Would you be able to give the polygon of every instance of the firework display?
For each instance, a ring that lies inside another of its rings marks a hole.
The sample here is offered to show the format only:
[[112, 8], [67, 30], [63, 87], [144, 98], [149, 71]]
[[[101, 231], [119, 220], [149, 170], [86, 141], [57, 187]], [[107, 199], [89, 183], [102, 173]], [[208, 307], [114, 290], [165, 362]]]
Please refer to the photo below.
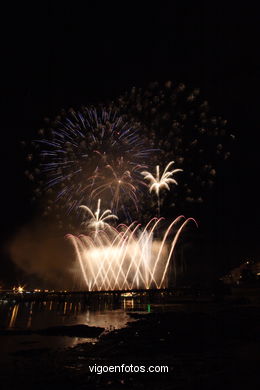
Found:
[[143, 132], [152, 146], [160, 150], [157, 155], [153, 154], [152, 159], [152, 165], [165, 165], [171, 160], [175, 161], [177, 167], [184, 170], [179, 179], [181, 185], [172, 192], [170, 202], [165, 204], [175, 206], [181, 210], [186, 202], [196, 204], [204, 201], [208, 191], [212, 188], [222, 162], [229, 158], [234, 136], [228, 128], [226, 120], [219, 116], [212, 115], [207, 101], [201, 98], [199, 89], [190, 90], [183, 84], [175, 84], [169, 81], [162, 85], [154, 81], [147, 89], [135, 88], [118, 99], [117, 103], [122, 113], [127, 113], [136, 120], [142, 122]]
[[161, 177], [160, 174], [160, 167], [158, 164], [156, 167], [156, 176], [154, 177], [151, 173], [147, 171], [143, 171], [142, 174], [144, 176], [144, 180], [149, 180], [150, 184], [149, 189], [150, 192], [154, 191], [156, 193], [158, 200], [158, 215], [160, 215], [160, 191], [163, 189], [170, 191], [170, 189], [169, 184], [173, 184], [177, 185], [178, 184], [176, 180], [172, 178], [172, 175], [176, 174], [177, 172], [181, 172], [184, 170], [180, 169], [176, 169], [172, 171], [169, 171], [169, 169], [174, 163], [174, 161], [171, 161], [166, 167]]
[[81, 204], [86, 204], [90, 207], [96, 199], [102, 195], [103, 202], [115, 212], [125, 211], [126, 206], [132, 207], [131, 202], [137, 210], [137, 197], [139, 184], [145, 186], [139, 170], [147, 167], [144, 163], [153, 151], [141, 136], [139, 124], [130, 120], [126, 120], [125, 116], [119, 116], [116, 108], [84, 108], [80, 111], [70, 110], [68, 115], [63, 114], [50, 123], [47, 128], [39, 131], [40, 138], [33, 141], [34, 153], [28, 155], [28, 159], [38, 166], [33, 173], [26, 170], [26, 174], [32, 181], [37, 175], [37, 181], [40, 185], [34, 190], [37, 196], [44, 195], [47, 199], [44, 214], [55, 211], [57, 215], [65, 213], [69, 214], [73, 211], [78, 211]]
[[[39, 135], [33, 142], [33, 151], [26, 156], [33, 166], [33, 171], [29, 169], [25, 172], [29, 179], [36, 182], [35, 198], [44, 199], [44, 214], [56, 215], [58, 219], [77, 214], [84, 218], [80, 204], [92, 209], [100, 197], [103, 205], [122, 220], [128, 223], [140, 216], [140, 209], [147, 220], [159, 208], [163, 211], [164, 207], [174, 207], [180, 212], [185, 202], [196, 204], [203, 202], [209, 189], [213, 186], [219, 167], [223, 161], [229, 158], [233, 136], [227, 128], [227, 121], [210, 113], [208, 102], [203, 100], [198, 89], [188, 91], [184, 84], [175, 85], [169, 81], [162, 85], [153, 82], [147, 89], [134, 88], [117, 99], [101, 107], [84, 107], [79, 110], [64, 111], [53, 121], [47, 121], [45, 128], [39, 131]], [[141, 172], [152, 172], [160, 166], [166, 166], [170, 161], [174, 161], [180, 185], [172, 187], [171, 194], [167, 196], [167, 185], [158, 186]], [[147, 190], [149, 186], [151, 195]]]
[[91, 209], [86, 206], [82, 205], [79, 207], [81, 208], [89, 214], [91, 218], [90, 221], [85, 222], [86, 226], [94, 227], [97, 232], [100, 229], [104, 229], [104, 227], [109, 226], [105, 221], [113, 219], [117, 219], [119, 218], [115, 215], [111, 214], [111, 210], [108, 210], [108, 209], [101, 213], [100, 205], [101, 203], [101, 199], [98, 199], [97, 208], [96, 212], [92, 213]]
[[154, 82], [146, 89], [133, 89], [112, 102], [96, 107], [84, 107], [79, 110], [64, 111], [53, 121], [48, 120], [45, 128], [40, 130], [38, 136], [32, 143], [34, 150], [27, 157], [34, 171], [26, 171], [26, 175], [37, 183], [34, 196], [43, 199], [44, 215], [56, 215], [60, 227], [79, 232], [66, 235], [74, 249], [78, 267], [79, 285], [88, 290], [122, 290], [164, 288], [168, 286], [169, 274], [176, 279], [177, 267], [175, 248], [181, 233], [189, 221], [197, 222], [193, 219], [180, 216], [168, 223], [164, 219], [165, 213], [175, 206], [174, 213], [178, 215], [185, 202], [196, 204], [203, 202], [208, 190], [213, 184], [221, 163], [229, 157], [231, 144], [234, 137], [226, 127], [226, 121], [210, 114], [207, 102], [201, 99], [199, 90], [187, 91], [184, 84], [175, 85], [168, 81], [162, 86]]
[[[155, 233], [163, 219], [153, 218], [143, 228], [134, 222], [128, 226], [120, 224], [116, 230], [106, 225], [105, 229], [92, 231], [89, 235], [80, 234], [78, 237], [68, 233], [67, 238], [72, 242], [82, 275], [83, 287], [89, 291], [96, 290], [100, 291], [117, 290], [147, 289], [154, 288], [164, 288], [168, 286], [168, 272], [171, 260], [179, 237], [182, 231], [190, 221], [197, 222], [192, 218], [185, 219], [182, 215], [175, 219], [159, 237], [155, 238]], [[176, 279], [176, 266], [173, 273]], [[177, 231], [173, 230], [177, 225]]]
[[231, 142], [234, 138], [227, 128], [225, 119], [211, 116], [207, 102], [201, 99], [199, 90], [187, 91], [185, 85], [168, 82], [161, 86], [154, 82], [146, 89], [133, 89], [117, 99], [102, 106], [84, 107], [79, 110], [64, 111], [42, 129], [32, 143], [33, 151], [26, 156], [34, 170], [26, 170], [26, 176], [36, 183], [35, 198], [42, 199], [44, 215], [56, 216], [61, 229], [78, 233], [66, 235], [75, 251], [80, 287], [89, 290], [110, 290], [164, 288], [168, 286], [169, 274], [176, 279], [178, 263], [175, 249], [181, 233], [189, 221], [195, 221], [191, 218], [178, 217], [168, 224], [164, 219], [166, 212], [179, 215], [186, 202], [195, 205], [203, 202], [208, 190], [212, 187], [220, 166], [230, 155]]

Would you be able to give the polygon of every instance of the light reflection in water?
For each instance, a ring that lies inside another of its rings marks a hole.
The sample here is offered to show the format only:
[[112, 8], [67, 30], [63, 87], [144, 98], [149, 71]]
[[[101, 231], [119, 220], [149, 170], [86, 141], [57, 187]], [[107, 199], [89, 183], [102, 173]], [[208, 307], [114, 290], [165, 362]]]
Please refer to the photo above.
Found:
[[19, 304], [15, 304], [12, 311], [10, 322], [9, 321], [9, 326], [7, 327], [11, 328], [15, 326], [15, 324], [19, 308]]
[[26, 328], [31, 328], [32, 320], [32, 312], [33, 314], [32, 308], [30, 308], [28, 320]]
[[129, 300], [130, 299], [124, 299], [123, 304], [124, 310], [129, 310], [134, 308], [134, 301], [133, 299]]
[[126, 312], [138, 309], [136, 302], [133, 298], [123, 300], [115, 305], [109, 302], [98, 301], [91, 305], [87, 305], [82, 302], [71, 302], [67, 301], [59, 302], [55, 301], [45, 302], [23, 302], [14, 304], [11, 302], [4, 304], [0, 304], [0, 328], [34, 329], [40, 329], [52, 326], [65, 325], [70, 325], [83, 324], [91, 326], [99, 326], [108, 329], [117, 329], [123, 327], [130, 319]]
[[[59, 302], [55, 301], [43, 302], [25, 302], [17, 303], [0, 301], [0, 328], [6, 328], [23, 330], [24, 329], [33, 330], [46, 328], [51, 326], [84, 324], [90, 326], [96, 326], [104, 328], [108, 331], [124, 327], [128, 322], [132, 320], [127, 314], [128, 311], [134, 311], [145, 310], [148, 306], [138, 303], [131, 296], [114, 305], [110, 302], [106, 302], [99, 300], [93, 304], [87, 305], [83, 302], [73, 302], [67, 301]], [[72, 347], [78, 344], [88, 342], [95, 343], [99, 340], [86, 338], [57, 336], [44, 336], [33, 333], [28, 335], [20, 335], [0, 338], [1, 349], [0, 358], [0, 365], [2, 357], [21, 349], [54, 348], [59, 348]]]

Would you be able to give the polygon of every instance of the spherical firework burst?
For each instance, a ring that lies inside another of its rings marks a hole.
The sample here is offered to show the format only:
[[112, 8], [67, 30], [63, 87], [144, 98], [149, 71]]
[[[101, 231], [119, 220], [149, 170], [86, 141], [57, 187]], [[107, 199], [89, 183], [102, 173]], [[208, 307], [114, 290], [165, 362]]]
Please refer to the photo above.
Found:
[[[92, 178], [88, 180], [92, 182], [88, 186], [91, 191], [90, 194], [90, 199], [96, 198], [98, 196], [111, 199], [111, 208], [117, 212], [120, 206], [126, 216], [127, 215], [126, 206], [130, 203], [135, 206], [136, 211], [138, 211], [138, 203], [142, 187], [147, 187], [142, 178], [140, 170], [146, 166], [137, 164], [138, 165], [130, 164], [121, 156], [114, 164], [109, 164], [105, 165], [103, 171], [98, 173]], [[92, 184], [93, 180], [95, 184]]]
[[100, 197], [104, 206], [109, 209], [123, 221], [130, 222], [142, 211], [141, 216], [145, 219], [150, 218], [159, 204], [147, 190], [149, 186], [141, 173], [143, 171], [151, 172], [155, 166], [165, 166], [171, 161], [175, 161], [176, 168], [184, 171], [178, 177], [179, 186], [169, 193], [165, 190], [160, 191], [160, 201], [162, 216], [164, 211], [164, 206], [178, 206], [178, 212], [182, 210], [183, 202], [194, 203], [202, 203], [208, 190], [212, 187], [222, 161], [228, 159], [233, 137], [227, 128], [227, 122], [221, 117], [210, 114], [208, 102], [203, 100], [198, 89], [188, 91], [184, 84], [175, 85], [168, 81], [164, 86], [154, 82], [146, 89], [133, 89], [104, 107], [96, 108], [83, 108], [79, 111], [71, 110], [67, 113], [63, 112], [53, 122], [49, 122], [45, 129], [40, 130], [38, 139], [33, 142], [35, 149], [27, 158], [34, 163], [34, 172], [26, 171], [26, 175], [32, 180], [37, 175], [38, 186], [35, 190], [35, 195], [48, 194], [45, 204], [45, 214], [50, 212], [58, 215], [74, 215], [73, 211], [79, 212], [79, 206], [83, 204], [92, 209]]
[[[136, 186], [141, 183], [142, 177], [139, 172], [140, 168], [144, 168], [144, 163], [152, 151], [141, 136], [140, 125], [136, 122], [119, 115], [117, 111], [110, 108], [106, 109], [84, 108], [79, 111], [70, 110], [68, 116], [64, 113], [56, 118], [46, 129], [40, 131], [41, 138], [34, 141], [35, 153], [30, 155], [30, 160], [35, 160], [38, 165], [37, 172], [40, 179], [41, 187], [36, 189], [36, 194], [44, 192], [51, 195], [46, 211], [54, 208], [65, 209], [68, 215], [72, 210], [78, 210], [81, 203], [91, 206], [91, 202], [102, 195], [103, 203], [116, 212], [132, 203], [137, 208], [137, 194], [139, 190]], [[28, 177], [33, 173], [27, 172]]]
[[142, 124], [143, 135], [153, 148], [159, 149], [159, 153], [152, 155], [149, 162], [152, 166], [159, 165], [163, 166], [173, 160], [178, 168], [182, 168], [183, 172], [180, 176], [180, 184], [171, 195], [171, 204], [183, 208], [183, 202], [196, 203], [202, 203], [207, 192], [213, 185], [219, 169], [223, 161], [229, 158], [234, 137], [227, 126], [227, 121], [221, 117], [212, 115], [210, 111], [208, 102], [201, 97], [199, 89], [188, 90], [184, 84], [175, 84], [168, 80], [163, 86], [154, 81], [147, 89], [134, 88], [117, 99], [116, 104], [120, 112], [127, 115]]

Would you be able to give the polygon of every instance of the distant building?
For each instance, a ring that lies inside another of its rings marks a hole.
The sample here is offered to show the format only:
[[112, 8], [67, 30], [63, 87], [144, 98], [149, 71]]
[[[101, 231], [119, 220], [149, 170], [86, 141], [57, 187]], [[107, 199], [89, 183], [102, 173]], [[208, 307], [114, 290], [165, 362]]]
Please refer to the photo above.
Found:
[[229, 271], [229, 273], [228, 273], [221, 278], [219, 279], [222, 280], [225, 284], [234, 285], [238, 285], [243, 282], [255, 281], [260, 279], [260, 262], [257, 262], [247, 261]]

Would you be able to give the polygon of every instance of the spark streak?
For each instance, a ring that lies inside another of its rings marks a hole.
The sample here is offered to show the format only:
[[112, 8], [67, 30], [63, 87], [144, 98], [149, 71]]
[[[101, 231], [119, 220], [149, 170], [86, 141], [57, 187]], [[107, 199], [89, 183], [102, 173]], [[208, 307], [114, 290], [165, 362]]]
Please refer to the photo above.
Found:
[[169, 184], [173, 184], [177, 185], [178, 184], [176, 180], [172, 178], [173, 175], [178, 172], [182, 172], [184, 170], [180, 169], [177, 169], [169, 171], [169, 169], [174, 163], [174, 161], [169, 162], [163, 172], [162, 176], [160, 176], [160, 168], [158, 164], [156, 167], [156, 176], [154, 177], [151, 172], [145, 171], [144, 171], [140, 173], [144, 176], [144, 180], [148, 180], [150, 181], [149, 190], [150, 192], [154, 191], [156, 193], [158, 201], [158, 218], [160, 215], [160, 191], [163, 189], [170, 191], [170, 189]]
[[[133, 223], [129, 226], [119, 225], [117, 229], [110, 229], [106, 232], [102, 230], [96, 230], [88, 235], [81, 235], [77, 237], [70, 234], [66, 237], [72, 242], [82, 274], [85, 286], [89, 291], [137, 289], [163, 288], [167, 287], [167, 279], [166, 277], [170, 262], [173, 260], [173, 254], [179, 237], [182, 231], [190, 221], [196, 223], [195, 219], [189, 218], [179, 224], [183, 216], [179, 216], [170, 224], [161, 238], [155, 238], [155, 232], [158, 228], [163, 218], [153, 218], [142, 230], [139, 224]], [[179, 225], [175, 234], [174, 231], [177, 225]]]

